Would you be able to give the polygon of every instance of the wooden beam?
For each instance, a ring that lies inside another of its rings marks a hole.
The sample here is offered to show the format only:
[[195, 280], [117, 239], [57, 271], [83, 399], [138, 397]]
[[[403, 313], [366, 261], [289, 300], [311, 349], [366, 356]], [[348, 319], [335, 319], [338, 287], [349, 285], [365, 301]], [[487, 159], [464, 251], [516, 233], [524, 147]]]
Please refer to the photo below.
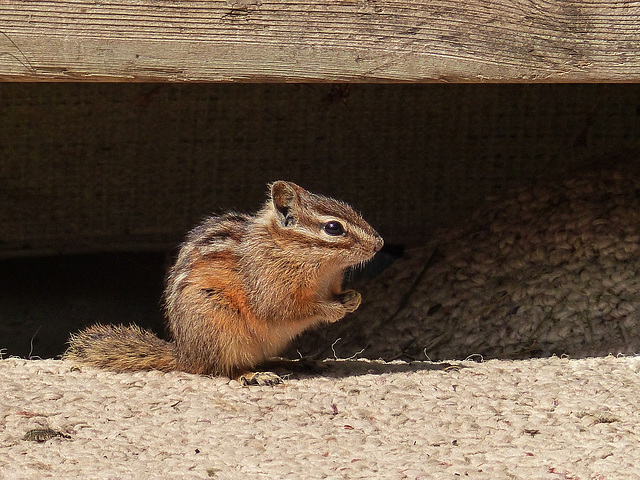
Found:
[[327, 82], [640, 82], [640, 1], [553, 0], [179, 0], [0, 0], [0, 81], [33, 81], [288, 82], [308, 81]]

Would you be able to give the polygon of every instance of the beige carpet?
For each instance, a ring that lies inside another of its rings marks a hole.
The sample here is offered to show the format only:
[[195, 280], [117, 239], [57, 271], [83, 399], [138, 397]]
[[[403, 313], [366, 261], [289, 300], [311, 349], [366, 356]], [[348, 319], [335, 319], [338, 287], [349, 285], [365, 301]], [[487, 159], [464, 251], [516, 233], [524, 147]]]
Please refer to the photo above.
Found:
[[[640, 479], [640, 410], [636, 407], [640, 394], [639, 357], [609, 357], [574, 360], [555, 358], [533, 360], [461, 362], [461, 368], [429, 363], [379, 363], [364, 361], [330, 361], [327, 374], [290, 377], [282, 386], [241, 388], [237, 382], [180, 373], [114, 374], [54, 360], [33, 361], [10, 359], [0, 360], [0, 479], [76, 478], [101, 479], [190, 478], [247, 479], [455, 479]], [[60, 434], [42, 443], [22, 439], [30, 430], [48, 428]]]
[[458, 228], [436, 232], [428, 244], [410, 250], [379, 276], [355, 288], [362, 293], [363, 305], [344, 320], [301, 336], [293, 345], [289, 356], [294, 359], [297, 350], [305, 357], [320, 353], [321, 358], [332, 355], [331, 344], [338, 357], [349, 357], [360, 350], [368, 358], [420, 360], [466, 359], [469, 355], [480, 354], [486, 358], [517, 359], [568, 355], [572, 358], [640, 353], [640, 178], [638, 167], [617, 171], [600, 170], [585, 172], [570, 178], [504, 192], [478, 209], [472, 218]]

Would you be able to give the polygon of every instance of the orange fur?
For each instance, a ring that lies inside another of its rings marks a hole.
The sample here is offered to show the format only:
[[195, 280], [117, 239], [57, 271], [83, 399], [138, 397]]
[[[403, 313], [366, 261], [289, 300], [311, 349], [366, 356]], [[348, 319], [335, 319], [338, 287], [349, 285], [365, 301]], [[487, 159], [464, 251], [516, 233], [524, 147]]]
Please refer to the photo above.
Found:
[[280, 181], [272, 184], [270, 198], [259, 212], [252, 216], [229, 213], [208, 219], [189, 233], [168, 276], [165, 297], [166, 320], [173, 342], [165, 342], [136, 327], [92, 327], [72, 337], [65, 358], [117, 371], [153, 368], [164, 371], [176, 369], [194, 373], [224, 375], [252, 382], [269, 384], [278, 382], [274, 374], [254, 374], [251, 370], [254, 366], [279, 353], [292, 338], [316, 324], [337, 321], [358, 307], [361, 297], [354, 291], [341, 292], [344, 268], [369, 260], [382, 246], [382, 238], [350, 207], [342, 202], [310, 193], [293, 183]]

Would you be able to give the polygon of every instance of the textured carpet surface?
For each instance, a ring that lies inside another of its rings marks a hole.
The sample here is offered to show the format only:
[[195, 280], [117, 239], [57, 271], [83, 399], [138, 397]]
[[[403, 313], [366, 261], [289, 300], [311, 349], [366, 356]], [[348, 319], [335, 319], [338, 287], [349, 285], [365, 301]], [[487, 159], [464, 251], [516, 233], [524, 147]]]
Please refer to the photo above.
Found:
[[[640, 389], [640, 360], [636, 357], [608, 357], [574, 360], [554, 358], [517, 361], [462, 362], [453, 366], [431, 363], [380, 363], [365, 361], [329, 361], [327, 374], [290, 377], [282, 386], [242, 388], [237, 382], [180, 373], [113, 374], [54, 360], [33, 361], [10, 359], [0, 360], [0, 479], [70, 478], [130, 479], [163, 478], [275, 479], [280, 478], [329, 479], [450, 479], [463, 477], [478, 479], [640, 479], [640, 412], [636, 407]], [[58, 435], [42, 443], [23, 439], [33, 429], [50, 429]]]
[[327, 348], [340, 338], [334, 347], [337, 357], [349, 357], [360, 351], [367, 358], [433, 360], [464, 359], [477, 353], [487, 358], [517, 359], [567, 355], [572, 358], [623, 354], [632, 355], [640, 352], [640, 180], [640, 171], [636, 167], [618, 171], [608, 169], [582, 172], [570, 178], [508, 191], [486, 202], [458, 229], [447, 229], [436, 233], [426, 246], [408, 251], [380, 276], [356, 288], [361, 291], [364, 301], [360, 309], [346, 319], [303, 336], [292, 346], [303, 355], [331, 355]]
[[337, 85], [239, 84], [120, 84], [98, 83], [4, 83], [0, 85], [0, 206], [0, 256], [123, 250], [172, 249], [204, 215], [230, 209], [252, 212], [263, 203], [267, 182], [282, 179], [293, 181], [316, 193], [323, 193], [352, 203], [389, 242], [421, 242], [436, 226], [451, 225], [466, 217], [485, 196], [539, 178], [554, 178], [562, 172], [580, 170], [589, 159], [640, 152], [640, 85], [493, 85], [487, 84], [353, 85], [343, 93]]

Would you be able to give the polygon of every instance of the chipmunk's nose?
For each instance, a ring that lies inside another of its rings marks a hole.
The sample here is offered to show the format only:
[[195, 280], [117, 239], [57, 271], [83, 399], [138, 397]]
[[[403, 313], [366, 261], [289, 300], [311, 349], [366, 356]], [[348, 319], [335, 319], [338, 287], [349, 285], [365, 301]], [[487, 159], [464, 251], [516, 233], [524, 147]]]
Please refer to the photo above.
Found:
[[384, 241], [382, 237], [378, 234], [375, 235], [374, 251], [377, 252], [381, 250], [384, 244]]

